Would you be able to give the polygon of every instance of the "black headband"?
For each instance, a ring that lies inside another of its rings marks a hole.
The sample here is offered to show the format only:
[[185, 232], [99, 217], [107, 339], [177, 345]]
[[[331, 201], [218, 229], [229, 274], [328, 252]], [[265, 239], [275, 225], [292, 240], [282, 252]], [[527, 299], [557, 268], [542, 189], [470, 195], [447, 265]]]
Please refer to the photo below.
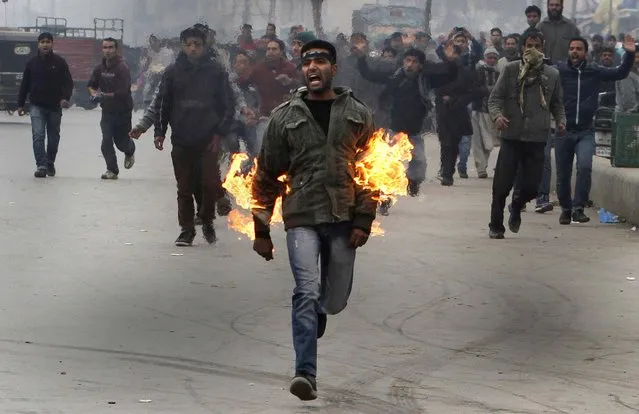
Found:
[[329, 52], [320, 50], [314, 50], [307, 52], [302, 55], [302, 60], [306, 61], [314, 59], [323, 58], [327, 60], [333, 64], [337, 63], [336, 62], [335, 58]]

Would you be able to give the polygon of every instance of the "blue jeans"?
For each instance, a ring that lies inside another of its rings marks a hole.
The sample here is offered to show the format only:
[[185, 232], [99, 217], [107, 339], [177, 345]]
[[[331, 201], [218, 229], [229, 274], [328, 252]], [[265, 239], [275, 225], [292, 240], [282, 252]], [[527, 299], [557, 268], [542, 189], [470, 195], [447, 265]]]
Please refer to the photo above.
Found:
[[[588, 200], [591, 187], [592, 166], [592, 162], [595, 151], [595, 139], [593, 130], [584, 130], [586, 131], [568, 132], [565, 136], [557, 138], [555, 144], [555, 153], [557, 173], [557, 191], [558, 197], [562, 210], [567, 211], [582, 209], [583, 210]], [[577, 161], [577, 172], [574, 199], [571, 199], [571, 182], [573, 162], [576, 155]]]
[[409, 141], [413, 144], [412, 157], [407, 169], [406, 175], [409, 180], [417, 183], [421, 183], [426, 179], [427, 161], [425, 153], [425, 146], [423, 138], [420, 134], [409, 136]]
[[[53, 110], [38, 106], [32, 105], [30, 109], [30, 115], [32, 127], [32, 131], [33, 151], [37, 167], [46, 167], [55, 163], [59, 145], [62, 113], [61, 109]], [[47, 145], [45, 149], [45, 134], [48, 139]]]
[[349, 246], [352, 225], [349, 221], [308, 227], [295, 227], [287, 230], [287, 245], [290, 265], [296, 285], [292, 299], [292, 322], [293, 340], [296, 356], [295, 373], [315, 377], [317, 372], [317, 349], [318, 313], [337, 314], [346, 307], [352, 286], [356, 251]]
[[467, 172], [467, 165], [471, 149], [471, 136], [463, 136], [460, 142], [459, 147], [459, 161], [457, 167], [458, 172]]
[[[549, 203], [550, 185], [552, 172], [551, 153], [552, 148], [555, 137], [551, 134], [544, 149], [544, 153], [545, 157], [542, 176], [538, 191], [537, 199], [538, 203], [542, 202]], [[518, 168], [513, 194], [513, 198], [520, 194], [524, 178], [522, 174], [522, 168]]]

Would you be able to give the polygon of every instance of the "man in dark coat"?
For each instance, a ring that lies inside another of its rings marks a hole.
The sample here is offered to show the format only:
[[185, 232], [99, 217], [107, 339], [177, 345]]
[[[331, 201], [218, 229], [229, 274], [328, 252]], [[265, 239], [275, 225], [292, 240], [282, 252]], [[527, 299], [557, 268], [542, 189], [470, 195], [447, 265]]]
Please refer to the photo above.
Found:
[[175, 243], [179, 246], [191, 246], [195, 236], [195, 214], [193, 202], [194, 184], [193, 174], [197, 172], [201, 175], [202, 196], [200, 216], [202, 220], [202, 229], [204, 237], [209, 244], [215, 243], [216, 235], [213, 225], [216, 200], [221, 196], [218, 157], [219, 146], [222, 138], [228, 133], [234, 117], [234, 110], [227, 95], [231, 91], [227, 74], [222, 66], [207, 53], [206, 44], [206, 35], [203, 31], [191, 28], [180, 33], [183, 49], [175, 64], [166, 69], [164, 73], [158, 98], [160, 102], [160, 115], [155, 124], [155, 147], [162, 151], [167, 130], [170, 124], [172, 132], [171, 139], [173, 147], [171, 154], [178, 190], [178, 219], [182, 230]]
[[459, 154], [459, 145], [463, 136], [472, 136], [473, 132], [468, 104], [481, 97], [481, 88], [473, 69], [458, 60], [458, 76], [454, 81], [435, 89], [436, 116], [440, 143], [440, 152], [442, 168], [441, 173], [441, 185], [446, 186], [452, 186], [454, 182], [453, 177], [456, 161]]
[[[31, 104], [29, 113], [31, 118], [33, 135], [33, 149], [37, 168], [34, 175], [39, 178], [43, 178], [47, 176], [55, 176], [56, 172], [54, 163], [57, 155], [60, 138], [60, 130], [62, 114], [62, 108], [68, 108], [73, 89], [73, 82], [69, 68], [65, 59], [53, 52], [53, 36], [46, 32], [39, 35], [38, 40], [38, 54], [29, 60], [24, 71], [18, 98], [18, 112], [21, 117], [26, 113], [24, 109], [28, 95]], [[47, 145], [45, 150], [45, 133], [48, 139]]]

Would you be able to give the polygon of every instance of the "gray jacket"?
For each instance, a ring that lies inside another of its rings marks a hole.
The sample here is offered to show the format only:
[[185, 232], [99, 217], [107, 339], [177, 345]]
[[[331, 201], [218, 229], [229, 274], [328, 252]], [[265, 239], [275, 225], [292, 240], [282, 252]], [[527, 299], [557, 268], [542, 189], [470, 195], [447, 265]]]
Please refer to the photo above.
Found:
[[567, 60], [569, 52], [569, 48], [570, 40], [575, 37], [581, 34], [574, 22], [562, 16], [561, 20], [553, 21], [546, 18], [536, 26], [542, 33], [544, 37], [544, 51], [545, 57], [555, 64], [560, 61]]
[[639, 112], [639, 72], [636, 70], [632, 70], [629, 74], [627, 78], [616, 82], [616, 106], [615, 110], [622, 113]]
[[524, 94], [524, 112], [523, 116], [518, 101], [518, 75], [522, 61], [515, 61], [509, 63], [501, 73], [488, 99], [488, 109], [493, 122], [499, 115], [507, 118], [509, 122], [508, 128], [502, 132], [502, 138], [507, 139], [534, 142], [547, 142], [551, 127], [551, 114], [557, 123], [566, 124], [566, 119], [559, 73], [556, 68], [544, 64], [541, 77], [544, 94], [548, 109], [544, 110], [541, 105], [541, 93], [539, 88], [535, 86], [526, 88]]

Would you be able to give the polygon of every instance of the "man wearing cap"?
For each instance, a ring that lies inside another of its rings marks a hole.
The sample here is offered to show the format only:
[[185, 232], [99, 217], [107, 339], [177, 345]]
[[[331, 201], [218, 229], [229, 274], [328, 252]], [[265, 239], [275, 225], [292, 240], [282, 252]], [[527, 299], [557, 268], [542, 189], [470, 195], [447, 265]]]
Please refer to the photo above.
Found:
[[[65, 59], [53, 52], [53, 35], [49, 33], [41, 33], [38, 38], [38, 54], [28, 61], [24, 71], [18, 97], [18, 113], [21, 117], [26, 113], [25, 108], [28, 95], [31, 105], [29, 110], [32, 126], [32, 140], [36, 166], [35, 177], [42, 178], [56, 175], [55, 162], [59, 146], [62, 108], [68, 108], [74, 85], [70, 71]], [[45, 147], [45, 135], [48, 141]]]
[[478, 63], [476, 71], [480, 88], [480, 96], [472, 104], [472, 110], [471, 121], [473, 133], [472, 138], [472, 150], [476, 168], [478, 174], [478, 178], [483, 179], [488, 178], [487, 168], [490, 154], [497, 141], [497, 136], [495, 128], [488, 111], [488, 98], [499, 76], [499, 74], [496, 68], [499, 56], [499, 52], [493, 47], [488, 47], [484, 53], [484, 59]]
[[291, 58], [291, 62], [297, 66], [299, 66], [301, 62], [301, 57], [300, 55], [302, 47], [307, 43], [317, 39], [313, 32], [308, 31], [306, 32], [301, 32], [296, 34], [293, 38], [291, 46], [291, 51], [292, 55]]
[[[374, 131], [372, 113], [345, 88], [332, 88], [332, 82], [337, 71], [335, 46], [319, 39], [305, 44], [301, 51], [303, 80], [306, 87], [298, 90], [291, 99], [274, 110], [271, 116], [257, 163], [258, 167], [252, 187], [255, 234], [254, 250], [267, 261], [273, 259], [273, 244], [270, 237], [269, 226], [277, 198], [283, 195], [283, 216], [286, 232], [289, 261], [296, 284], [292, 299], [292, 320], [293, 340], [296, 357], [294, 377], [290, 384], [290, 392], [304, 401], [317, 399], [317, 339], [323, 336], [326, 326], [326, 314], [338, 314], [346, 307], [352, 285], [356, 250], [367, 242], [376, 212], [375, 194], [356, 183], [354, 165], [366, 149]], [[286, 184], [277, 179], [286, 174]]]

